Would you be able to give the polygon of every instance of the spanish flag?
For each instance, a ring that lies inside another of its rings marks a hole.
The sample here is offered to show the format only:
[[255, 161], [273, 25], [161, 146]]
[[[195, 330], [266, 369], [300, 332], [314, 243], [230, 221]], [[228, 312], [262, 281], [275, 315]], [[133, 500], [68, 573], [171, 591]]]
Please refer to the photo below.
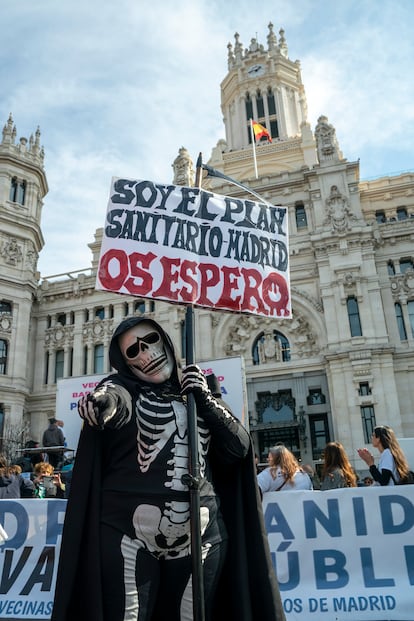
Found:
[[253, 130], [256, 141], [260, 140], [263, 136], [267, 138], [269, 142], [273, 142], [269, 132], [268, 131], [264, 126], [253, 120], [252, 123]]

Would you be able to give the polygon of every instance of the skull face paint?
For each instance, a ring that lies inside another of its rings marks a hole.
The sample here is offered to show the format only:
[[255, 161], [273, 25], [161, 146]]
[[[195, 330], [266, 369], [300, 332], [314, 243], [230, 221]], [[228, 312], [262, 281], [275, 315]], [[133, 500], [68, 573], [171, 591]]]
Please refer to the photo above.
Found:
[[119, 345], [124, 359], [131, 371], [140, 379], [147, 382], [158, 384], [163, 382], [170, 378], [174, 365], [173, 353], [165, 342], [160, 332], [150, 323], [144, 321], [119, 336]]

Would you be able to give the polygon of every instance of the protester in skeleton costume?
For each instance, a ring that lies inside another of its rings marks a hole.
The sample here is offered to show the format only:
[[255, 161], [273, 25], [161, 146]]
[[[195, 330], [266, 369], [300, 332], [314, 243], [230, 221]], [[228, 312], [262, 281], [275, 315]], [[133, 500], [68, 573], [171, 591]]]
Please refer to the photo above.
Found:
[[118, 371], [104, 379], [93, 392], [80, 400], [78, 410], [84, 421], [74, 468], [71, 491], [65, 518], [52, 621], [189, 621], [193, 620], [190, 525], [190, 492], [182, 476], [188, 474], [188, 447], [186, 394], [193, 393], [197, 410], [200, 471], [200, 516], [206, 621], [277, 621], [285, 619], [270, 558], [256, 483], [253, 456], [249, 434], [221, 399], [214, 397], [200, 368], [191, 364], [180, 373], [170, 338], [154, 320], [141, 317], [127, 319], [115, 330], [110, 347], [110, 363]]

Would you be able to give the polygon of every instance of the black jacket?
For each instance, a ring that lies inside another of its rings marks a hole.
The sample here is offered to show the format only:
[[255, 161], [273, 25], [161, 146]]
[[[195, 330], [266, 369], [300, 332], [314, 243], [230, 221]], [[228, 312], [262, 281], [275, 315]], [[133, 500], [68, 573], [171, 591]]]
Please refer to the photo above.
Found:
[[[220, 435], [211, 430], [212, 438], [209, 460], [212, 467], [214, 487], [220, 499], [221, 510], [229, 533], [228, 552], [218, 588], [214, 621], [284, 621], [285, 617], [271, 560], [257, 485], [253, 451], [250, 441], [247, 454], [244, 459], [228, 463], [222, 459], [226, 447], [220, 447]], [[54, 606], [51, 621], [103, 621], [100, 575], [100, 551], [99, 532], [100, 510], [100, 485], [102, 466], [102, 434], [85, 424], [80, 437], [73, 473], [72, 485], [66, 513], [56, 586]], [[133, 397], [143, 387], [124, 362], [117, 343], [117, 336], [142, 321], [151, 321], [144, 317], [127, 319], [115, 331], [110, 347], [110, 362], [119, 372], [110, 378], [127, 389]], [[177, 388], [178, 370], [176, 366], [169, 389], [173, 391]], [[155, 327], [162, 333], [173, 352], [172, 342], [157, 323], [153, 322]], [[237, 419], [232, 419], [232, 425], [242, 425]]]

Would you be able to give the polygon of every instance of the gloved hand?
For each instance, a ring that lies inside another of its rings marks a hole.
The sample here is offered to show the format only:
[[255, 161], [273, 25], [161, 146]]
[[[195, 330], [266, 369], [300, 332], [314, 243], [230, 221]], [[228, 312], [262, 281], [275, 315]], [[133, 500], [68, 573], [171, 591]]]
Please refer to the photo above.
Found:
[[117, 412], [118, 398], [117, 394], [110, 390], [107, 385], [104, 384], [91, 393], [81, 398], [78, 403], [78, 411], [80, 416], [91, 426], [103, 429], [106, 423], [112, 419]]
[[193, 364], [185, 367], [182, 372], [181, 387], [181, 395], [186, 395], [192, 393], [196, 401], [209, 395], [211, 395], [206, 378], [198, 365]]

